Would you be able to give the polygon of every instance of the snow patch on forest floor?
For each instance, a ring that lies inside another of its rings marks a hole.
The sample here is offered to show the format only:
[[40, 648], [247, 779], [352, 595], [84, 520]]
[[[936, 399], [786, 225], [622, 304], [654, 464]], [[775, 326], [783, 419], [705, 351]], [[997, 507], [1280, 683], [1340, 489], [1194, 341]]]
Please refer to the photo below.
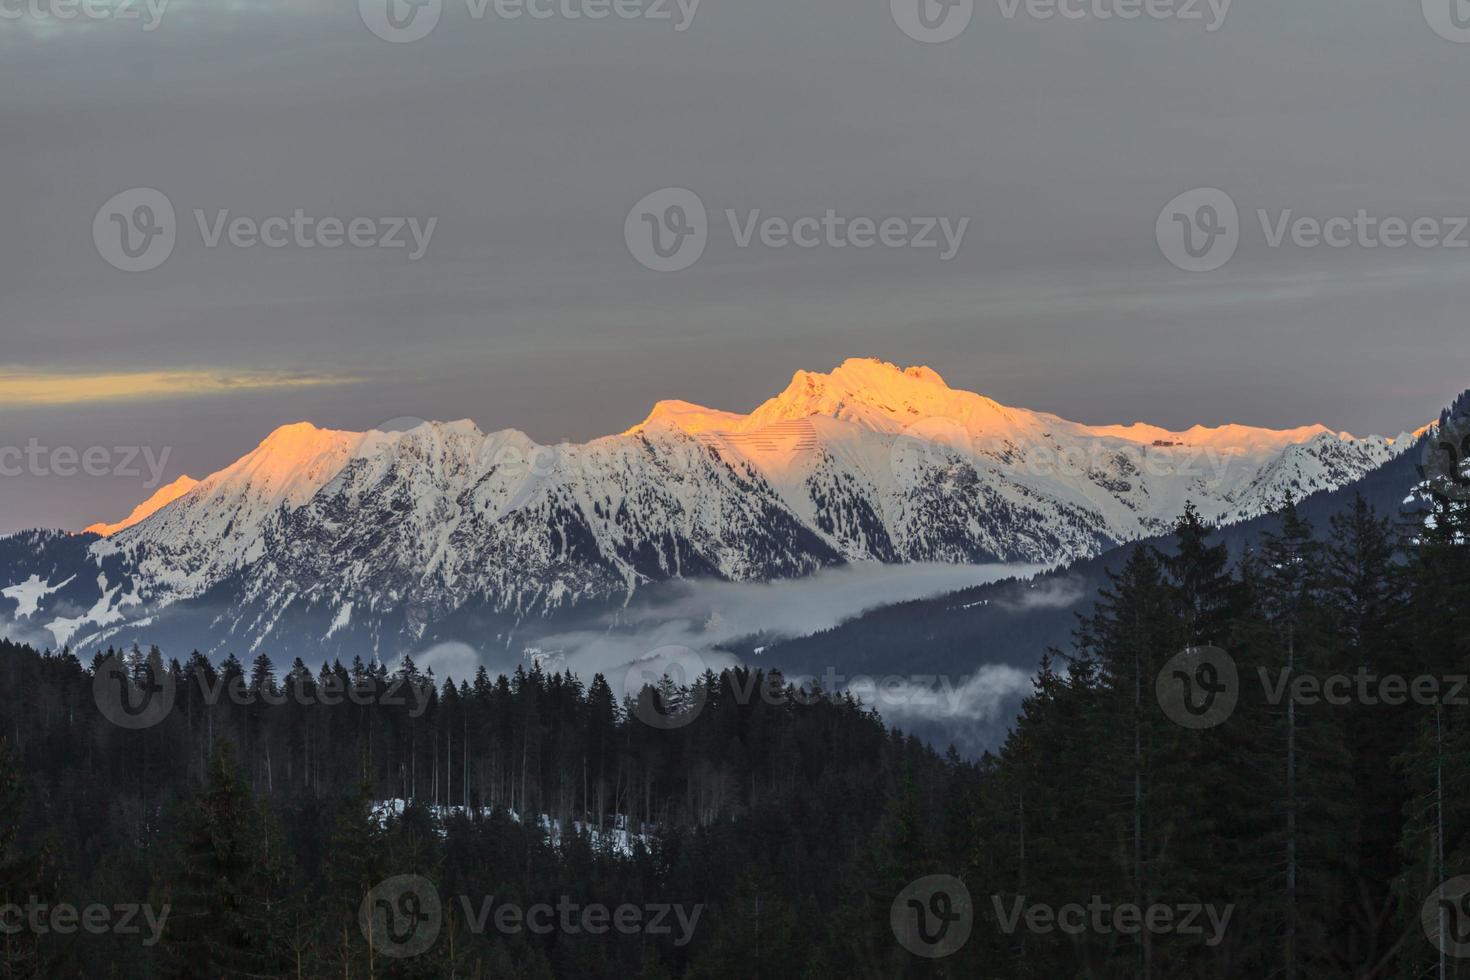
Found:
[[[625, 857], [633, 857], [636, 842], [648, 843], [648, 834], [633, 834], [626, 828], [626, 818], [622, 816], [615, 817], [614, 827], [599, 829], [581, 821], [572, 821], [564, 828], [561, 822], [544, 813], [537, 817], [536, 822], [554, 847], [561, 847], [567, 838], [587, 834], [594, 849], [611, 851]], [[514, 809], [484, 806], [477, 809], [459, 805], [423, 805], [439, 824], [439, 833], [443, 834], [443, 823], [455, 816], [477, 816], [481, 819], [488, 819], [496, 809], [502, 809], [515, 823], [523, 823], [521, 815]], [[373, 814], [379, 825], [384, 827], [391, 819], [402, 818], [409, 802], [401, 797], [376, 802], [373, 806]]]

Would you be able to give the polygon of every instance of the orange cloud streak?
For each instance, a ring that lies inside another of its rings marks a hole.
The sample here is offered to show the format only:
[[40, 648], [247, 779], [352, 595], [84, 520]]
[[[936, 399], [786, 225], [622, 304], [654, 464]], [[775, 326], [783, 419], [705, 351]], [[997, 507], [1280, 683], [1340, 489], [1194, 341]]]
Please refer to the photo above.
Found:
[[0, 405], [21, 406], [60, 405], [127, 400], [154, 400], [211, 396], [261, 390], [310, 387], [351, 383], [358, 379], [339, 376], [252, 372], [245, 373], [203, 370], [100, 373], [54, 373], [0, 369]]

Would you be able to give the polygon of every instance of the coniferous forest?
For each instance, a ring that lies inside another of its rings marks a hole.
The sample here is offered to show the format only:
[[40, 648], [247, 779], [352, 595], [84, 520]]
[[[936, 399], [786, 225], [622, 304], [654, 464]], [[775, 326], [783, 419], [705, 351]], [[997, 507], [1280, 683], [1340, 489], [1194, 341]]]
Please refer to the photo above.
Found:
[[[1010, 737], [995, 753], [971, 760], [921, 744], [851, 698], [793, 689], [777, 675], [739, 670], [624, 700], [605, 679], [519, 669], [513, 677], [436, 678], [413, 665], [279, 663], [137, 650], [54, 653], [0, 642], [0, 670], [9, 695], [0, 704], [0, 943], [4, 977], [528, 977], [1366, 978], [1470, 977], [1470, 847], [1470, 577], [1465, 513], [1447, 505], [1411, 532], [1363, 501], [1315, 528], [1286, 506], [1278, 532], [1233, 555], [1190, 510], [1167, 549], [1139, 548], [1078, 626], [1072, 648], [1048, 652]], [[167, 714], [144, 725], [109, 709], [98, 682], [117, 663], [139, 690], [172, 691]], [[618, 929], [584, 918], [542, 930], [484, 909], [633, 908], [645, 927]], [[33, 910], [104, 905], [114, 928], [88, 930]], [[941, 874], [965, 888], [907, 899], [912, 884]], [[384, 892], [384, 881], [429, 881], [434, 894]], [[647, 707], [687, 724], [647, 724]], [[431, 923], [429, 943], [407, 947], [416, 928]], [[123, 905], [148, 907], [122, 929]]]

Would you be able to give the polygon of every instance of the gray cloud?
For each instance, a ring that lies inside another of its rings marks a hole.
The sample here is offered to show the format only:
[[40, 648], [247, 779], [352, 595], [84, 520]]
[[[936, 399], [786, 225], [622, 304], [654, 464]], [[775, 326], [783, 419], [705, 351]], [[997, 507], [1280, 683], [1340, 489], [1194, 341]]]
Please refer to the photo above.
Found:
[[[0, 411], [0, 445], [35, 438], [87, 445], [167, 438], [178, 471], [200, 475], [237, 457], [278, 424], [301, 419], [359, 429], [385, 417], [473, 418], [489, 429], [515, 425], [544, 440], [588, 438], [628, 426], [661, 396], [744, 410], [782, 386], [795, 368], [828, 369], [848, 353], [935, 364], [952, 383], [1091, 422], [1307, 424], [1393, 433], [1423, 420], [1470, 379], [1461, 252], [1271, 249], [1249, 227], [1257, 208], [1311, 214], [1447, 215], [1470, 210], [1460, 165], [1470, 146], [1455, 100], [1470, 49], [1436, 37], [1415, 5], [1352, 0], [1233, 6], [1219, 31], [1184, 22], [1006, 19], [999, 4], [979, 2], [969, 31], [942, 46], [905, 38], [884, 3], [704, 0], [688, 31], [652, 21], [470, 20], [462, 0], [446, 0], [440, 28], [415, 44], [387, 44], [365, 29], [354, 3], [176, 0], [154, 32], [123, 22], [51, 24], [43, 33], [0, 20], [0, 171], [8, 225], [0, 241], [0, 354], [29, 371], [213, 370], [361, 376], [360, 386], [221, 398], [200, 412], [170, 401], [106, 411]], [[693, 269], [663, 276], [641, 268], [623, 247], [622, 224], [634, 201], [666, 185], [693, 188], [714, 212], [970, 217], [964, 249], [948, 264], [916, 250], [739, 248], [718, 234]], [[193, 209], [262, 219], [301, 208], [310, 216], [439, 218], [431, 247], [418, 263], [390, 249], [204, 248], [191, 228]], [[1249, 226], [1235, 260], [1217, 273], [1191, 277], [1164, 262], [1152, 235], [1166, 200], [1197, 185], [1227, 189]], [[163, 190], [180, 214], [180, 242], [154, 272], [120, 273], [96, 254], [89, 232], [97, 209], [115, 193], [137, 185]], [[81, 526], [141, 499], [109, 481], [55, 485], [0, 485], [0, 531], [40, 523]]]

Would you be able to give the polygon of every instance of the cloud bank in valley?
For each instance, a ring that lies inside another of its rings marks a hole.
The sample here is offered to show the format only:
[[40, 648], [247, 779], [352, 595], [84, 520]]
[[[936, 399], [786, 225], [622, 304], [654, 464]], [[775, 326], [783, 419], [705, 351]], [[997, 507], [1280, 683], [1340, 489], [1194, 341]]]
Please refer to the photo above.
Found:
[[763, 583], [739, 583], [699, 580], [682, 582], [651, 592], [652, 598], [606, 619], [599, 628], [552, 633], [536, 639], [537, 653], [550, 662], [564, 664], [581, 673], [583, 664], [593, 671], [622, 668], [661, 646], [683, 645], [707, 657], [729, 656], [718, 649], [734, 640], [758, 634], [775, 638], [802, 636], [827, 629], [876, 607], [952, 592], [1009, 577], [1035, 575], [1042, 566], [1020, 565], [957, 565], [922, 563], [907, 566], [859, 565], [826, 571], [803, 579]]
[[[926, 563], [906, 566], [862, 565], [829, 570], [803, 579], [764, 583], [688, 580], [650, 591], [650, 597], [584, 628], [552, 632], [527, 639], [512, 652], [477, 651], [465, 643], [440, 643], [414, 655], [420, 669], [432, 668], [438, 679], [468, 680], [482, 664], [493, 674], [506, 673], [534, 658], [549, 670], [571, 670], [585, 682], [601, 672], [619, 693], [625, 676], [657, 652], [686, 647], [688, 662], [717, 672], [741, 664], [743, 659], [727, 649], [734, 641], [758, 635], [762, 640], [803, 636], [827, 629], [880, 606], [945, 594], [1011, 577], [1031, 577], [1045, 568], [1031, 565], [957, 565]], [[848, 691], [879, 710], [888, 723], [976, 752], [991, 746], [1008, 725], [1020, 700], [1030, 689], [1030, 672], [1007, 664], [974, 664], [972, 673], [952, 676], [909, 676], [897, 661], [882, 675], [855, 676], [836, 663], [818, 681]], [[1032, 601], [1068, 605], [1078, 597], [1051, 589]], [[775, 668], [783, 665], [763, 662], [758, 654], [748, 661], [754, 666]]]

